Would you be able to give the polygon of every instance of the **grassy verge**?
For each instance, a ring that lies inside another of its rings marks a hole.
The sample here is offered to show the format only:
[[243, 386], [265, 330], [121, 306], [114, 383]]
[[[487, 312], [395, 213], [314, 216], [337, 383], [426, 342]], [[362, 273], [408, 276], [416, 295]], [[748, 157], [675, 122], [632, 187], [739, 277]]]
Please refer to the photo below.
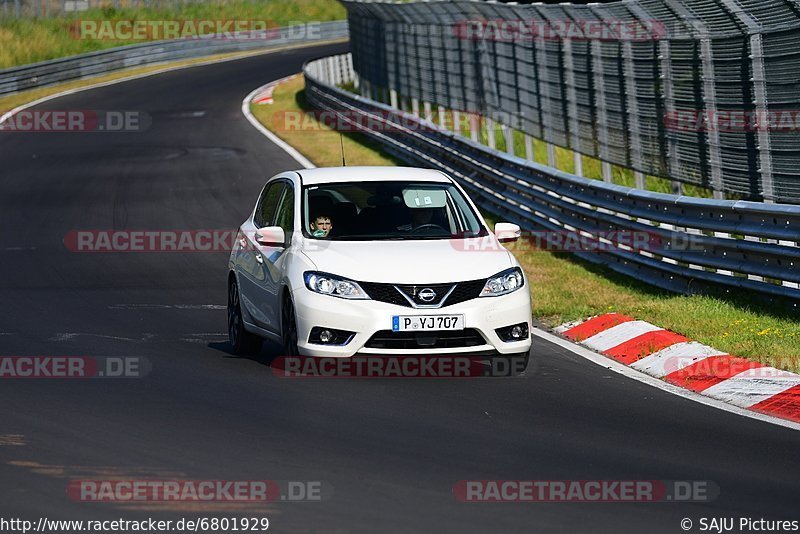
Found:
[[382, 152], [378, 147], [362, 134], [345, 133], [341, 135], [336, 131], [320, 123], [310, 116], [303, 120], [301, 127], [294, 127], [299, 122], [294, 118], [308, 108], [303, 91], [304, 83], [301, 75], [279, 86], [273, 93], [274, 104], [260, 105], [251, 105], [251, 111], [258, 120], [318, 166], [342, 166], [342, 146], [348, 165], [393, 165], [401, 163]]
[[223, 4], [215, 2], [189, 3], [160, 7], [134, 7], [132, 2], [127, 2], [130, 6], [116, 9], [110, 5], [81, 12], [77, 15], [48, 18], [0, 18], [0, 69], [143, 41], [79, 38], [75, 31], [76, 19], [87, 21], [151, 21], [177, 20], [188, 21], [213, 20], [251, 20], [268, 21], [270, 27], [309, 22], [338, 20], [346, 17], [346, 10], [337, 0], [231, 0]]
[[[731, 300], [700, 296], [682, 296], [659, 290], [565, 254], [526, 250], [511, 244], [510, 249], [524, 267], [530, 279], [534, 315], [547, 326], [555, 326], [564, 322], [613, 311], [631, 315], [738, 356], [750, 358], [783, 369], [800, 372], [800, 327], [795, 316], [774, 311], [744, 300]], [[253, 112], [260, 121], [316, 164], [322, 166], [341, 164], [338, 132], [318, 124], [310, 116], [304, 131], [286, 131], [281, 118], [286, 112], [299, 113], [305, 109], [302, 77], [280, 86], [274, 92], [274, 105], [252, 105]], [[344, 135], [348, 165], [391, 165], [397, 163], [361, 136]]]

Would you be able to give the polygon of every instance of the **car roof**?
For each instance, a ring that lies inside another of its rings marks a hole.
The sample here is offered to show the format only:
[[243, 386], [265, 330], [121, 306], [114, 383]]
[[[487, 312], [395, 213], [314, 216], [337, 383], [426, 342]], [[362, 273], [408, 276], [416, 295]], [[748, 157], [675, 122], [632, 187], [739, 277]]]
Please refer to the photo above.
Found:
[[385, 166], [349, 166], [347, 167], [329, 167], [300, 170], [296, 171], [301, 177], [303, 185], [312, 185], [328, 183], [346, 182], [408, 181], [420, 181], [449, 183], [450, 179], [444, 174], [438, 170], [407, 167]]

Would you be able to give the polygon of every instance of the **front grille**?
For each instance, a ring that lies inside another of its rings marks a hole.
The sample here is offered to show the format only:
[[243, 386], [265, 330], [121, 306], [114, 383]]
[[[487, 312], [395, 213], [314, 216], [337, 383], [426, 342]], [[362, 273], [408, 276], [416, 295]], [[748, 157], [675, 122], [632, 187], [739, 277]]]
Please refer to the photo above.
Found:
[[425, 349], [458, 348], [478, 346], [486, 344], [485, 338], [475, 329], [466, 329], [459, 331], [402, 332], [396, 332], [389, 330], [377, 331], [365, 344], [366, 348], [410, 350]]
[[[413, 307], [397, 288], [406, 292], [410, 298], [416, 293], [425, 288], [429, 288], [435, 291], [437, 295], [433, 301], [427, 303], [418, 298], [413, 299], [417, 306], [435, 306], [440, 304], [442, 299], [454, 284], [423, 284], [411, 285], [365, 282], [358, 282], [370, 298], [377, 301], [408, 307]], [[445, 307], [467, 301], [478, 297], [485, 284], [485, 279], [456, 283], [452, 292], [441, 307]]]
[[447, 306], [471, 300], [478, 297], [486, 283], [486, 280], [474, 280], [476, 281], [459, 282], [448, 298], [445, 305]]
[[404, 306], [411, 307], [411, 305], [397, 290], [392, 284], [373, 283], [363, 282], [358, 282], [358, 283], [371, 299], [382, 302]]
[[[395, 287], [402, 292], [418, 306], [438, 306], [453, 288], [454, 284], [438, 284], [434, 285], [398, 285]], [[435, 297], [429, 301], [425, 301], [420, 297], [421, 291], [431, 289], [435, 293]]]

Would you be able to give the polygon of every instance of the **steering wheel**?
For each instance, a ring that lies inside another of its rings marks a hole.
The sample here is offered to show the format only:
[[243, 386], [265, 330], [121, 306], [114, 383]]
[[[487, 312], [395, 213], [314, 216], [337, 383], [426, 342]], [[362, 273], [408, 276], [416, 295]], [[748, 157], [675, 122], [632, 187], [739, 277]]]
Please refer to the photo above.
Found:
[[416, 233], [422, 230], [427, 230], [432, 228], [441, 230], [449, 234], [449, 232], [447, 229], [440, 225], [432, 223], [428, 223], [419, 226], [413, 229], [410, 233]]

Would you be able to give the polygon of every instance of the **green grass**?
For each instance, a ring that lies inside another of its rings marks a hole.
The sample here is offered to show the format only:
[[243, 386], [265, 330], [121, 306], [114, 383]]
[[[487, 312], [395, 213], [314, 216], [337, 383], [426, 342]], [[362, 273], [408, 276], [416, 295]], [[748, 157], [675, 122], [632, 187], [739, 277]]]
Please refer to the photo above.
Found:
[[[346, 9], [336, 0], [232, 0], [222, 4], [215, 2], [189, 3], [162, 8], [126, 7], [115, 9], [110, 1], [106, 7], [90, 9], [77, 15], [81, 20], [194, 20], [265, 20], [278, 26], [283, 26], [305, 22], [338, 20], [346, 17]], [[0, 19], [0, 69], [77, 54], [100, 50], [141, 41], [119, 41], [75, 38], [74, 27], [76, 15], [50, 18]]]
[[[744, 296], [737, 298], [675, 295], [566, 254], [531, 250], [521, 243], [508, 245], [529, 276], [534, 315], [545, 325], [552, 327], [569, 321], [609, 312], [623, 313], [648, 321], [724, 351], [783, 369], [800, 372], [800, 325], [795, 314], [784, 313], [759, 304]], [[286, 132], [276, 128], [274, 118], [282, 112], [303, 110], [302, 79], [298, 78], [277, 88], [274, 94], [275, 104], [268, 106], [254, 106], [256, 115], [265, 124], [316, 164], [322, 166], [340, 164], [339, 135], [333, 130], [321, 128], [308, 132]], [[393, 159], [382, 154], [377, 146], [368, 143], [362, 144], [364, 136], [347, 136], [344, 141], [349, 164], [396, 164]], [[544, 143], [535, 143], [536, 156], [546, 162]], [[560, 161], [572, 163], [571, 153], [558, 152]], [[487, 213], [487, 221], [492, 225], [499, 219]], [[498, 135], [498, 148], [505, 149], [503, 144]]]
[[301, 113], [311, 108], [306, 103], [303, 90], [304, 82], [301, 75], [279, 86], [273, 93], [273, 104], [251, 105], [251, 111], [257, 119], [318, 166], [342, 166], [342, 144], [348, 165], [399, 165], [397, 160], [384, 154], [363, 135], [355, 133], [346, 133], [341, 136], [335, 131], [310, 116], [300, 124], [299, 128], [294, 127], [299, 121], [293, 120], [295, 116], [286, 115]]

